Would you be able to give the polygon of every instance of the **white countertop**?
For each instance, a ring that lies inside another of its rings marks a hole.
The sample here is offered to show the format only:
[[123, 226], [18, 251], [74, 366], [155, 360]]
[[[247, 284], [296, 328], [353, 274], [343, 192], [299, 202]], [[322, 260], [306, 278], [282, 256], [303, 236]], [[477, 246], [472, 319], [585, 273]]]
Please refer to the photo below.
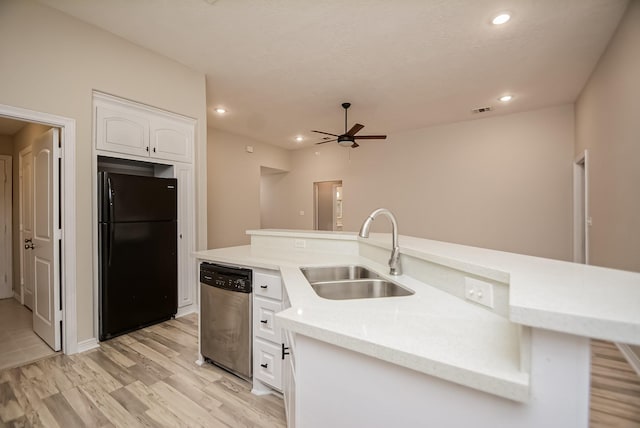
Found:
[[[581, 265], [409, 237], [400, 236], [401, 254], [509, 283], [509, 320], [406, 275], [391, 278], [416, 293], [410, 296], [373, 299], [329, 300], [318, 297], [298, 268], [304, 266], [360, 264], [388, 277], [388, 267], [356, 254], [293, 248], [280, 248], [258, 245], [225, 248], [196, 252], [197, 259], [268, 269], [279, 270], [292, 307], [276, 315], [283, 328], [447, 380], [518, 401], [528, 400], [529, 374], [520, 368], [519, 324], [640, 345], [640, 274]], [[354, 244], [359, 238], [353, 233], [260, 230], [247, 232], [254, 236], [325, 240]], [[390, 248], [389, 234], [373, 234], [358, 244]]]

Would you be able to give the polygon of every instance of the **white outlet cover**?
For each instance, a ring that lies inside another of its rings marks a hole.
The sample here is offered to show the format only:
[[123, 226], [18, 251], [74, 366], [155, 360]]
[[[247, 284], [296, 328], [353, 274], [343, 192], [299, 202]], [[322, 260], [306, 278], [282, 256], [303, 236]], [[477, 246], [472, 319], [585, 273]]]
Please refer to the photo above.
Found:
[[469, 300], [491, 308], [494, 308], [493, 284], [473, 278], [465, 277], [465, 298]]

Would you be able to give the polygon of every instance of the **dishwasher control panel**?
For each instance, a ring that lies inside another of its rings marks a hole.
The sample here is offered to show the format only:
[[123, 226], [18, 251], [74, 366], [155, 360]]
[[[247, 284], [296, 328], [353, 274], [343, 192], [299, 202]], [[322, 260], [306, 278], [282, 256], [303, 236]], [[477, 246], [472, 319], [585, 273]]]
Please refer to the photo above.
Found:
[[248, 293], [252, 293], [252, 271], [248, 269], [226, 266], [203, 262], [200, 266], [200, 281], [203, 285], [207, 285], [222, 289], [239, 292]]

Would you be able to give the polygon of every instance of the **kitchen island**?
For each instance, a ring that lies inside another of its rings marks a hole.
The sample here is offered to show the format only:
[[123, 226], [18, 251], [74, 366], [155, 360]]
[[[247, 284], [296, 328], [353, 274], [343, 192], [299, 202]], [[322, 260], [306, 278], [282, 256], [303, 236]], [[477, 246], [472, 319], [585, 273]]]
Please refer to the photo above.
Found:
[[[400, 236], [402, 275], [390, 278], [387, 264], [391, 241], [388, 234], [375, 234], [364, 240], [354, 233], [266, 230], [249, 231], [252, 245], [197, 252], [196, 256], [202, 260], [276, 271], [280, 273], [289, 308], [275, 315], [278, 323], [287, 333], [291, 364], [285, 364], [285, 396], [290, 420], [298, 426], [490, 426], [588, 426], [589, 337], [640, 345], [640, 274], [632, 273], [408, 237]], [[349, 300], [326, 300], [315, 294], [299, 267], [360, 264], [414, 292], [411, 296]], [[481, 305], [469, 299], [465, 290], [470, 282], [478, 281], [492, 291], [491, 306]]]

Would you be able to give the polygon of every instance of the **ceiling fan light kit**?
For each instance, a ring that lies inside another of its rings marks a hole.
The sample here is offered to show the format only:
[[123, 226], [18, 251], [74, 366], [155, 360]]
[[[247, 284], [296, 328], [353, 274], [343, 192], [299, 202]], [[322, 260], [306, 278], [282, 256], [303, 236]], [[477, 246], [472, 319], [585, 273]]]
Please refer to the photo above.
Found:
[[365, 126], [357, 123], [354, 125], [347, 131], [348, 122], [347, 117], [347, 111], [351, 104], [347, 102], [341, 104], [345, 111], [345, 130], [343, 134], [339, 135], [321, 131], [312, 130], [312, 132], [331, 136], [336, 138], [332, 139], [328, 138], [324, 141], [315, 144], [322, 144], [330, 142], [337, 142], [340, 146], [345, 147], [357, 148], [360, 145], [354, 140], [359, 139], [386, 139], [387, 135], [367, 135], [359, 136], [355, 135]]

